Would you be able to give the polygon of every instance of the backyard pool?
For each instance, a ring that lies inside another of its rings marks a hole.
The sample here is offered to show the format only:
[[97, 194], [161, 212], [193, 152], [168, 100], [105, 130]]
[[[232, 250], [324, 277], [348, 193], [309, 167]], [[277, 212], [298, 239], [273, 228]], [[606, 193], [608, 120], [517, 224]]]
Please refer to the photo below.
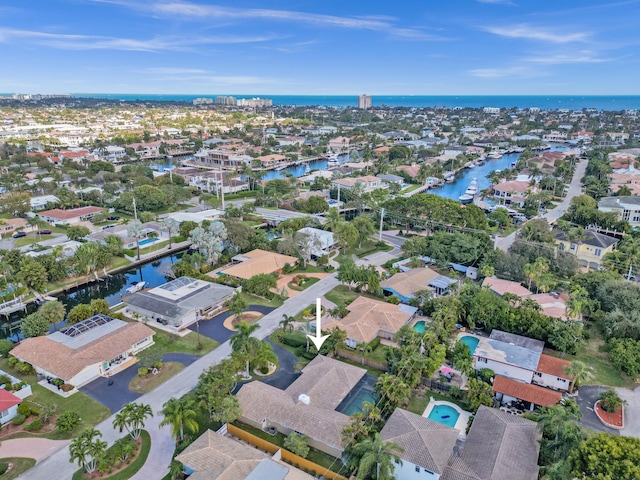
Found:
[[454, 428], [459, 417], [460, 413], [456, 409], [451, 406], [447, 405], [439, 404], [440, 405], [435, 405], [429, 414], [428, 418], [435, 421], [450, 427]]
[[139, 246], [143, 246], [148, 245], [157, 241], [158, 241], [158, 238], [146, 238], [140, 241], [139, 242]]
[[416, 322], [416, 323], [413, 328], [415, 329], [413, 330], [419, 333], [424, 333], [425, 331], [425, 321], [421, 321], [423, 320]]
[[343, 400], [338, 406], [336, 410], [347, 415], [351, 415], [357, 412], [361, 412], [364, 403], [367, 402], [377, 403], [377, 395], [374, 388], [376, 382], [376, 378], [370, 375], [365, 375], [363, 378]]
[[461, 341], [467, 345], [469, 349], [472, 356], [479, 342], [479, 338], [473, 336], [465, 335], [460, 338], [460, 342]]

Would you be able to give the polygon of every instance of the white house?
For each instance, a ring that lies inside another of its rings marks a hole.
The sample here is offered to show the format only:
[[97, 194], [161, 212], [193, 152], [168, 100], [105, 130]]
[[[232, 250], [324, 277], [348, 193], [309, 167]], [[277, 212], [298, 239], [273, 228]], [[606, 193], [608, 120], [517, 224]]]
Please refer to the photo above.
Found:
[[332, 232], [309, 227], [304, 227], [297, 232], [309, 236], [313, 242], [312, 256], [316, 257], [320, 257], [329, 253], [335, 246], [337, 242]]
[[44, 196], [31, 197], [30, 202], [31, 210], [34, 212], [39, 211], [45, 209], [48, 205], [52, 204], [56, 204], [60, 202], [60, 200], [57, 196], [53, 195], [42, 195]]
[[633, 227], [640, 227], [640, 196], [620, 196], [618, 197], [604, 197], [599, 200], [598, 205], [598, 210], [605, 212], [615, 212], [620, 220], [625, 220]]
[[54, 209], [41, 212], [37, 214], [41, 219], [53, 225], [73, 225], [92, 218], [96, 214], [104, 211], [103, 208], [91, 206], [65, 210], [59, 209]]
[[32, 394], [32, 390], [30, 385], [26, 383], [18, 390], [10, 392], [9, 388], [13, 385], [22, 383], [19, 379], [1, 370], [0, 371], [0, 375], [9, 378], [10, 383], [8, 384], [4, 383], [3, 388], [0, 388], [0, 423], [5, 424], [14, 418], [17, 414], [17, 409], [20, 403], [26, 398]]

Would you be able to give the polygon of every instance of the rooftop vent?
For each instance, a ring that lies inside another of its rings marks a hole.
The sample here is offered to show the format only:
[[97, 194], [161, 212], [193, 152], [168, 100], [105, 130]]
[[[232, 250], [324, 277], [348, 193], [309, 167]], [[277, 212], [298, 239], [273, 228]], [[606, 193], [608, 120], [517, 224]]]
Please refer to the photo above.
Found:
[[308, 395], [304, 394], [300, 394], [298, 398], [299, 402], [304, 403], [302, 404], [309, 405], [310, 403], [310, 398]]

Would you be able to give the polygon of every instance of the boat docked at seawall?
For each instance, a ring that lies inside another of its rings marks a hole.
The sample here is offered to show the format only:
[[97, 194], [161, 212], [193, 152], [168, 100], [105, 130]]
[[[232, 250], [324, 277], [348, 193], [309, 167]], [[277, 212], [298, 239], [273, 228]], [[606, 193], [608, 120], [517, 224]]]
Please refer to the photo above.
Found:
[[126, 293], [128, 294], [132, 294], [142, 290], [145, 287], [146, 283], [145, 281], [141, 281], [139, 282], [132, 282], [131, 286], [126, 289]]
[[333, 153], [328, 156], [327, 160], [327, 164], [328, 168], [336, 167], [340, 166], [339, 158], [338, 154], [334, 153]]
[[477, 180], [478, 179], [474, 178], [467, 188], [464, 194], [459, 197], [459, 201], [463, 204], [468, 204], [472, 202], [478, 192], [478, 187]]

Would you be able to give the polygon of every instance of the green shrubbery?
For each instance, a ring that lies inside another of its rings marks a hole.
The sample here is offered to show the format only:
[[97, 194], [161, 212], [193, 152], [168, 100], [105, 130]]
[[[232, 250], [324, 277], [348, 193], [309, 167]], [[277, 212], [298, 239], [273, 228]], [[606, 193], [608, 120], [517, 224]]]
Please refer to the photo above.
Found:
[[42, 428], [43, 424], [41, 420], [38, 418], [36, 418], [29, 423], [24, 426], [24, 430], [29, 431], [36, 431]]
[[23, 415], [17, 415], [12, 419], [12, 423], [15, 425], [22, 425], [26, 419], [27, 418]]

